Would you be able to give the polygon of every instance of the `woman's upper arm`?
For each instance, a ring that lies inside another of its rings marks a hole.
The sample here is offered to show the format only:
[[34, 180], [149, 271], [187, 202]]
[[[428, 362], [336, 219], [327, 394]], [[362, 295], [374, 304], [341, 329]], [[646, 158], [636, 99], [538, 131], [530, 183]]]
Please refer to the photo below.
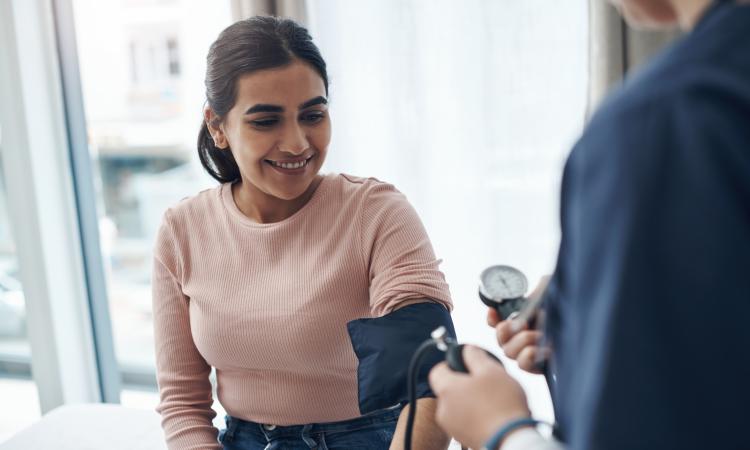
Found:
[[440, 261], [436, 257], [428, 235], [416, 211], [404, 196], [390, 184], [379, 182], [370, 188], [362, 209], [361, 219], [362, 247], [370, 284], [370, 305], [374, 315], [381, 316], [400, 307], [422, 301], [426, 298], [442, 304], [448, 309], [452, 308], [449, 290], [443, 274], [439, 268]]
[[217, 431], [211, 423], [216, 414], [211, 407], [213, 402], [211, 385], [209, 379], [211, 368], [195, 346], [190, 325], [189, 299], [183, 292], [179, 277], [181, 269], [174, 236], [167, 215], [164, 221], [159, 231], [155, 248], [152, 282], [152, 295], [157, 376], [160, 393], [160, 403], [156, 410], [162, 415], [162, 423], [169, 448], [188, 448], [196, 443], [207, 444], [217, 443]]

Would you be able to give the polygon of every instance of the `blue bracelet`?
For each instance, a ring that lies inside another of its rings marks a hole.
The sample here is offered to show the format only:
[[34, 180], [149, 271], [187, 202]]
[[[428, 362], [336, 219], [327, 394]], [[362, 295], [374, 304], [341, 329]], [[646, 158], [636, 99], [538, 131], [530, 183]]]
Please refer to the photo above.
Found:
[[502, 440], [506, 438], [509, 433], [521, 427], [528, 426], [535, 426], [541, 422], [532, 418], [522, 418], [520, 419], [513, 420], [505, 424], [486, 442], [482, 448], [482, 450], [498, 450]]

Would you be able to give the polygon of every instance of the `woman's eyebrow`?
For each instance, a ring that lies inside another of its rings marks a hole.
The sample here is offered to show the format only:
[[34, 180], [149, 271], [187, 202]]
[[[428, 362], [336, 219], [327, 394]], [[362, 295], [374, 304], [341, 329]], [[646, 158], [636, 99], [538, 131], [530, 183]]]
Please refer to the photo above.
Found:
[[270, 112], [279, 113], [284, 111], [283, 107], [277, 105], [265, 104], [256, 104], [248, 109], [245, 113], [246, 115], [249, 114], [261, 112]]
[[318, 96], [303, 103], [298, 106], [299, 110], [302, 110], [315, 105], [322, 104], [327, 105], [328, 103], [327, 99], [326, 98], [322, 96]]
[[[282, 106], [267, 104], [256, 104], [245, 111], [245, 115], [254, 113], [265, 112], [279, 113], [284, 112], [284, 108]], [[318, 104], [329, 104], [326, 98], [322, 96], [318, 96], [303, 103], [299, 105], [298, 109], [302, 110]]]

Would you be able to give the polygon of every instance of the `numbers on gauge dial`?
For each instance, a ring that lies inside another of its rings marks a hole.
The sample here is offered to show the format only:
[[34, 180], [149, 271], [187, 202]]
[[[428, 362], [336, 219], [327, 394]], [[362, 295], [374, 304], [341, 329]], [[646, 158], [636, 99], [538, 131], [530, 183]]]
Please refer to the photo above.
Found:
[[526, 293], [528, 285], [525, 275], [517, 269], [509, 266], [497, 265], [489, 267], [483, 271], [480, 277], [481, 285], [482, 289], [486, 295], [496, 301], [521, 297]]

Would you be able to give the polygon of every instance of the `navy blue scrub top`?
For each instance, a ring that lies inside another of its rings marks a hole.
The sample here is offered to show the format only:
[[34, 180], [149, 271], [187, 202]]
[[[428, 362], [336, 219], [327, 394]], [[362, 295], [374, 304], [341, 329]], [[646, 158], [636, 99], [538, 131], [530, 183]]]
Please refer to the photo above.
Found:
[[570, 155], [564, 171], [561, 205], [562, 240], [555, 274], [549, 291], [547, 331], [555, 352], [552, 365], [556, 380], [553, 396], [561, 434], [575, 450], [694, 449], [750, 449], [750, 184], [750, 6], [717, 1], [704, 16], [694, 30], [629, 80], [601, 106]]

